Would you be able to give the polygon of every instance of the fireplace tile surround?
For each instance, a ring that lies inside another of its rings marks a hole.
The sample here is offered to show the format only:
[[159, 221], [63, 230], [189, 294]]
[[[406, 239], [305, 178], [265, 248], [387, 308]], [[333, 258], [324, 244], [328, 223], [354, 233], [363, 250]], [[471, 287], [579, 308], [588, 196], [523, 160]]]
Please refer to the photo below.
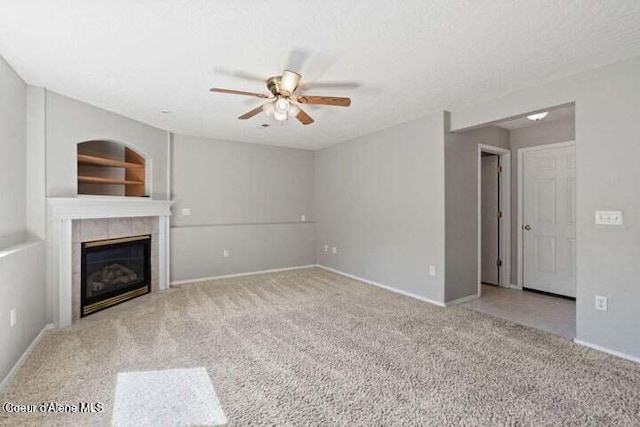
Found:
[[72, 321], [80, 319], [81, 279], [81, 243], [92, 241], [151, 234], [151, 293], [159, 290], [158, 280], [159, 276], [159, 224], [158, 217], [132, 217], [134, 218], [82, 219], [72, 221], [72, 309]]
[[78, 197], [58, 198], [52, 197], [47, 199], [47, 215], [48, 219], [47, 232], [47, 281], [48, 293], [52, 306], [53, 321], [56, 327], [65, 327], [70, 325], [80, 317], [80, 250], [81, 242], [146, 234], [152, 235], [151, 257], [152, 261], [152, 292], [168, 289], [170, 275], [169, 224], [170, 208], [174, 202], [166, 200], [153, 200], [146, 198], [120, 197]]

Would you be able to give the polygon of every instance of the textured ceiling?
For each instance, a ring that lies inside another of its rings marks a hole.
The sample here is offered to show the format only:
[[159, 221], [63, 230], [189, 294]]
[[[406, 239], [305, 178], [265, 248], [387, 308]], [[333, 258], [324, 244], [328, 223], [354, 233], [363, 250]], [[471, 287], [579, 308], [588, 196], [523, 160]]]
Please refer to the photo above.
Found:
[[[167, 130], [224, 139], [314, 149], [376, 131], [437, 110], [462, 108], [528, 86], [640, 54], [640, 0], [531, 1], [511, 0], [316, 1], [94, 0], [4, 0], [0, 2], [0, 53], [28, 83], [40, 86]], [[237, 71], [265, 77], [280, 73], [288, 65], [302, 73], [306, 82], [356, 81], [361, 86], [309, 90], [310, 94], [351, 96], [352, 108], [308, 107], [317, 123], [304, 127], [295, 121], [262, 129], [267, 119], [263, 114], [245, 122], [235, 118], [260, 104], [261, 100], [210, 93], [207, 88], [217, 86], [254, 91], [265, 91], [263, 84], [232, 75]]]

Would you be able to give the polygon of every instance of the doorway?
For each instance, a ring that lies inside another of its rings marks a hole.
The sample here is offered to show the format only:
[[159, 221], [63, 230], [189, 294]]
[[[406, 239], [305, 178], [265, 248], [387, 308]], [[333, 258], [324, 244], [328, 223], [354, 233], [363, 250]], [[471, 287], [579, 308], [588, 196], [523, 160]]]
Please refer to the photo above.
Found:
[[502, 219], [499, 205], [500, 197], [500, 160], [497, 154], [481, 152], [481, 183], [482, 187], [481, 192], [481, 253], [481, 280], [482, 284], [493, 285], [498, 286], [500, 281], [500, 270], [502, 266], [500, 246], [500, 223]]
[[482, 144], [478, 144], [478, 296], [482, 296], [482, 284], [506, 287], [510, 287], [511, 244], [510, 231], [510, 150], [498, 147]]
[[[572, 103], [508, 118], [456, 134], [467, 135], [467, 141], [478, 141], [477, 157], [478, 201], [477, 227], [478, 239], [478, 299], [467, 301], [463, 305], [467, 308], [500, 317], [516, 323], [538, 328], [569, 339], [575, 337], [576, 315], [575, 290], [576, 286], [575, 271], [575, 108]], [[494, 200], [485, 198], [486, 203], [483, 210], [483, 192], [501, 200], [502, 219], [498, 221]], [[489, 173], [496, 165], [496, 159], [503, 176], [498, 182], [499, 188], [495, 190], [495, 176]], [[499, 281], [495, 287], [495, 267], [489, 263], [495, 258], [503, 261], [498, 271]], [[512, 219], [509, 238], [503, 231], [510, 213]], [[524, 190], [524, 177], [529, 169], [534, 171], [528, 181], [529, 185]], [[482, 145], [479, 141], [491, 141], [492, 146]], [[531, 256], [523, 257], [525, 245]], [[493, 183], [493, 187], [484, 187], [482, 182]], [[496, 249], [495, 239], [504, 244]], [[511, 205], [502, 203], [510, 196]], [[508, 183], [504, 183], [504, 176], [509, 176]], [[502, 131], [507, 131], [506, 142]], [[528, 225], [529, 230], [522, 229]]]
[[519, 262], [518, 283], [520, 288], [572, 298], [576, 297], [576, 210], [575, 206], [576, 186], [575, 141], [564, 142], [525, 148], [518, 151], [519, 236], [518, 255]]

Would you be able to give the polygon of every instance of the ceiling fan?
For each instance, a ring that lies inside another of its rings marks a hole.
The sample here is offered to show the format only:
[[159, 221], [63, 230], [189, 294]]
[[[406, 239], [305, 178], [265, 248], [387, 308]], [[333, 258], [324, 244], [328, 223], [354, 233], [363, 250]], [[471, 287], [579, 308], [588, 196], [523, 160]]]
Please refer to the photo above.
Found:
[[296, 92], [299, 86], [302, 76], [295, 72], [288, 70], [284, 70], [282, 75], [271, 77], [266, 80], [266, 86], [270, 93], [266, 94], [220, 88], [211, 88], [210, 91], [220, 93], [249, 96], [266, 99], [270, 101], [238, 117], [238, 119], [245, 120], [255, 116], [261, 112], [265, 112], [268, 116], [273, 117], [277, 120], [282, 122], [291, 117], [295, 117], [304, 125], [308, 125], [314, 122], [313, 118], [300, 108], [300, 104], [306, 104], [336, 106], [347, 107], [351, 105], [351, 99], [346, 97], [315, 96], [300, 94]]

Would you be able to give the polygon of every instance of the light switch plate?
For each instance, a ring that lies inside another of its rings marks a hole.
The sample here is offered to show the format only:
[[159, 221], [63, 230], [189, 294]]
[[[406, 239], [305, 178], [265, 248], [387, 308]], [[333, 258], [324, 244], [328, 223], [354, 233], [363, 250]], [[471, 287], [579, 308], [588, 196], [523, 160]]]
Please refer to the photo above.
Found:
[[191, 215], [191, 211], [190, 208], [183, 208], [181, 211], [182, 215], [185, 216], [189, 216]]
[[332, 247], [332, 254], [337, 254], [338, 252], [338, 251], [337, 247]]
[[328, 252], [329, 247], [328, 245], [324, 245], [324, 252]]
[[223, 252], [223, 256], [224, 258], [228, 258], [230, 255], [229, 250], [225, 249]]
[[432, 276], [436, 276], [436, 270], [435, 266], [431, 265], [430, 267], [429, 265], [429, 275]]
[[16, 310], [14, 307], [10, 312], [10, 326], [13, 327], [15, 326], [16, 322]]
[[306, 220], [306, 215], [303, 214], [300, 216], [301, 222], [305, 222]]
[[596, 211], [595, 216], [595, 223], [601, 225], [623, 225], [623, 216], [622, 211]]
[[595, 299], [595, 309], [601, 311], [608, 311], [608, 298], [604, 296], [596, 296]]

